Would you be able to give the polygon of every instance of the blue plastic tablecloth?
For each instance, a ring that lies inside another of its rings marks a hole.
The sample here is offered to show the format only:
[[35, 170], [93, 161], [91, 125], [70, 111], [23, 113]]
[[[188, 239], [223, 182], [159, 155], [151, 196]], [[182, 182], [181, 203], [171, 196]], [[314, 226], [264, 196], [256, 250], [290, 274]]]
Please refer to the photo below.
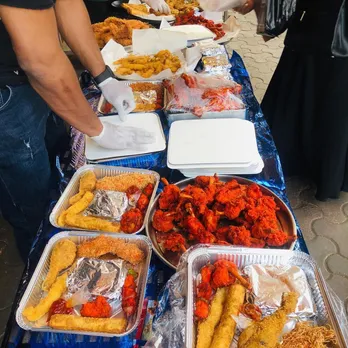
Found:
[[[9, 322], [2, 347], [16, 347], [26, 344], [31, 347], [120, 347], [124, 348], [141, 346], [146, 342], [142, 339], [142, 326], [131, 334], [120, 339], [62, 334], [26, 332], [17, 326], [14, 316], [16, 307], [28, 283], [46, 243], [59, 230], [53, 228], [45, 221], [35, 242], [19, 287], [12, 315]], [[284, 178], [279, 157], [268, 126], [253, 92], [248, 73], [240, 56], [235, 51], [230, 61], [232, 66], [231, 70], [234, 80], [243, 86], [242, 97], [247, 107], [247, 118], [254, 123], [256, 131], [259, 152], [263, 159], [265, 166], [261, 174], [246, 177], [269, 188], [280, 197], [290, 206], [286, 192]], [[176, 182], [184, 177], [177, 171], [172, 171], [166, 168], [166, 151], [160, 153], [148, 155], [136, 158], [107, 162], [110, 165], [136, 167], [152, 169], [159, 172], [161, 176], [167, 177], [169, 181]], [[147, 285], [144, 312], [147, 312], [146, 303], [151, 307], [153, 302], [157, 300], [160, 290], [174, 271], [165, 265], [153, 254], [149, 274], [149, 280]], [[298, 238], [295, 249], [308, 252], [301, 231], [298, 226]], [[161, 120], [166, 136], [168, 133], [168, 127], [164, 115], [160, 113]]]

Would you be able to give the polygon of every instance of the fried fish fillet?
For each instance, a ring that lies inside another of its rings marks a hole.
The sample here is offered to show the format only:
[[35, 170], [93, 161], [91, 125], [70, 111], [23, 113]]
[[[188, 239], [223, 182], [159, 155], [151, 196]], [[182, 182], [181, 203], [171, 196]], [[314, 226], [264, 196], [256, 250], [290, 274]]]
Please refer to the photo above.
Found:
[[[58, 219], [58, 225], [62, 227], [63, 227], [67, 224], [66, 219], [67, 215], [76, 215], [80, 213], [86, 209], [90, 204], [94, 198], [94, 194], [92, 192], [88, 191], [84, 193], [83, 197], [71, 206], [65, 211], [61, 213]], [[77, 227], [79, 226], [74, 226]]]
[[63, 270], [72, 265], [75, 259], [77, 249], [76, 244], [68, 239], [63, 239], [58, 241], [54, 247], [50, 259], [50, 264], [48, 273], [42, 285], [42, 290], [47, 291], [51, 288], [52, 285], [55, 281], [59, 273]]
[[50, 289], [46, 297], [41, 299], [38, 305], [34, 306], [30, 306], [25, 309], [22, 314], [30, 321], [36, 321], [43, 317], [49, 310], [52, 304], [61, 297], [64, 292], [65, 292], [66, 288], [67, 273], [65, 273], [58, 277]]
[[95, 230], [107, 232], [120, 232], [120, 224], [117, 222], [111, 222], [100, 218], [89, 216], [78, 215], [70, 214], [65, 215], [65, 223], [70, 226], [90, 230]]
[[61, 314], [54, 314], [51, 318], [48, 325], [55, 329], [63, 330], [86, 331], [98, 332], [111, 333], [119, 334], [125, 331], [127, 326], [127, 320], [124, 318], [99, 318], [83, 317], [71, 315]]
[[133, 264], [137, 264], [141, 262], [145, 257], [143, 252], [137, 245], [132, 243], [128, 243], [121, 239], [109, 237], [101, 235], [91, 240], [86, 241], [78, 246], [77, 253], [78, 257], [86, 257], [97, 258], [103, 255], [111, 253]]
[[78, 202], [84, 195], [87, 191], [94, 191], [95, 189], [96, 184], [97, 180], [95, 173], [92, 171], [86, 171], [88, 172], [84, 173], [80, 179], [79, 187], [79, 191], [76, 195], [72, 196], [69, 200], [69, 204], [72, 205]]
[[149, 11], [146, 5], [144, 4], [127, 4], [123, 3], [122, 6], [129, 14], [137, 16], [141, 15], [139, 16], [149, 15]]
[[221, 348], [230, 347], [232, 341], [235, 333], [236, 325], [233, 315], [239, 315], [240, 307], [243, 305], [246, 292], [245, 287], [240, 284], [234, 284], [229, 286], [224, 306], [224, 310], [220, 321], [217, 327], [214, 332], [213, 340], [210, 346], [212, 348]]
[[219, 322], [222, 315], [224, 309], [224, 305], [227, 293], [227, 288], [219, 288], [216, 293], [212, 301], [208, 317], [202, 322], [198, 323], [198, 331], [196, 348], [209, 348], [214, 334], [214, 331]]
[[298, 293], [291, 292], [283, 295], [282, 305], [277, 311], [258, 322], [254, 322], [241, 333], [238, 342], [238, 348], [273, 348], [277, 347], [279, 337], [287, 320], [287, 315], [292, 313], [295, 311], [298, 299]]

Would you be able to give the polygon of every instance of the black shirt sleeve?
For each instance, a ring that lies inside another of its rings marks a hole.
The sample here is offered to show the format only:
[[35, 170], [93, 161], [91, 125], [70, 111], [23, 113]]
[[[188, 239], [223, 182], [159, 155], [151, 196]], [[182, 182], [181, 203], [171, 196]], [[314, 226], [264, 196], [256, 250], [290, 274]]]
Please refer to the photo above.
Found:
[[56, 0], [0, 0], [0, 5], [4, 5], [13, 7], [31, 9], [45, 9], [50, 8], [54, 5], [55, 1]]

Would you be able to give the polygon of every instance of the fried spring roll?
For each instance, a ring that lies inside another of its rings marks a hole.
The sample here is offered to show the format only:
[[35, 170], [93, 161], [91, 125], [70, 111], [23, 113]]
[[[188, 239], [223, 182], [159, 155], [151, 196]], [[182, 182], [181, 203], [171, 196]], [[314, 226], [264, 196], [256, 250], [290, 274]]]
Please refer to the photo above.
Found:
[[215, 330], [212, 342], [209, 348], [224, 348], [229, 347], [233, 339], [235, 332], [236, 327], [236, 323], [231, 315], [238, 315], [241, 307], [244, 302], [246, 290], [241, 284], [237, 284], [229, 286], [224, 306], [224, 310], [219, 324]]
[[86, 331], [97, 332], [110, 333], [114, 333], [118, 334], [124, 332], [127, 326], [127, 320], [124, 318], [99, 318], [83, 317], [72, 315], [60, 314], [54, 314], [51, 318], [48, 325], [55, 329], [64, 330]]
[[227, 292], [227, 288], [219, 288], [216, 293], [212, 301], [209, 314], [207, 318], [202, 322], [198, 323], [198, 331], [196, 348], [209, 348], [213, 337], [215, 328], [219, 322], [222, 315], [225, 301]]

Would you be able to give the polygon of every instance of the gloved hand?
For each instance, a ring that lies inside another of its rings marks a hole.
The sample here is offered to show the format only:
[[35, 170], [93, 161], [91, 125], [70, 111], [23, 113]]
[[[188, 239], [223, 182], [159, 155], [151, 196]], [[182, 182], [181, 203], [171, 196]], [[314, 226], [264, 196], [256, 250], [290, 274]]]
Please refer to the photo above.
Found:
[[155, 142], [156, 138], [154, 134], [136, 127], [120, 126], [112, 124], [107, 121], [103, 123], [103, 129], [99, 136], [90, 137], [100, 146], [106, 148], [119, 150], [129, 148], [135, 148], [145, 144], [151, 144]]
[[134, 96], [131, 88], [111, 77], [101, 83], [99, 86], [106, 100], [115, 107], [121, 120], [125, 122], [127, 114], [134, 110], [135, 106]]
[[172, 13], [170, 12], [170, 8], [167, 3], [163, 0], [144, 0], [144, 2], [154, 10], [154, 11], [166, 14], [170, 15], [168, 14]]

